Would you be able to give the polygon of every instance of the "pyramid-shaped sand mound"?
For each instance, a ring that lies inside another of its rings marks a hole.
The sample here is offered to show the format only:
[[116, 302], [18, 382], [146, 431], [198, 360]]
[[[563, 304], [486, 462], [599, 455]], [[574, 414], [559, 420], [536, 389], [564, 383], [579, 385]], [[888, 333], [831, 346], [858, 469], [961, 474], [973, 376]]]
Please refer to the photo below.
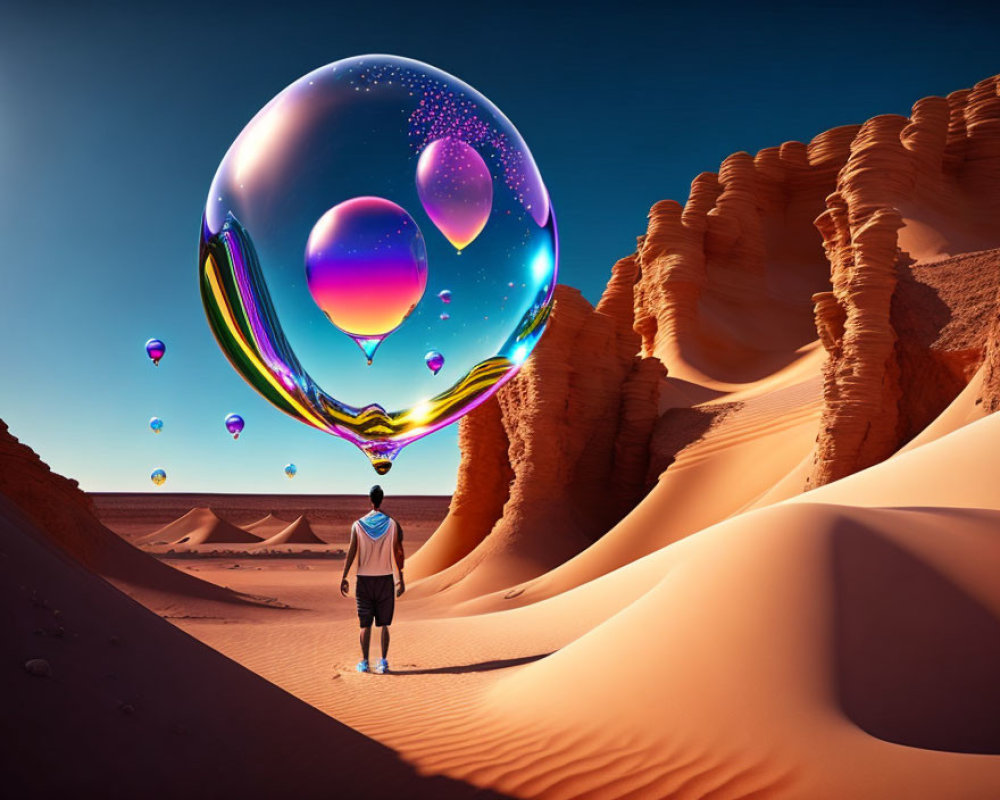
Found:
[[270, 512], [264, 517], [248, 525], [240, 526], [245, 530], [250, 532], [262, 539], [267, 539], [279, 533], [289, 526], [290, 522], [277, 516]]
[[221, 519], [209, 508], [195, 508], [173, 522], [138, 540], [138, 544], [147, 546], [168, 544], [189, 546], [220, 543], [229, 544], [246, 543], [251, 544], [261, 542], [260, 537]]
[[288, 525], [282, 530], [259, 545], [261, 547], [268, 547], [287, 544], [327, 544], [316, 535], [305, 516], [299, 516], [295, 521]]

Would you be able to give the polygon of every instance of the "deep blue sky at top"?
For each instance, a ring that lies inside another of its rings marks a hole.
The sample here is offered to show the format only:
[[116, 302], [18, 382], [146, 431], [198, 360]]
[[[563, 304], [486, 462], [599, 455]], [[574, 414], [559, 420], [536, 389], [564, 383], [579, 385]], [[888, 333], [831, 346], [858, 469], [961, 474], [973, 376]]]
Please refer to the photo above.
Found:
[[[232, 370], [213, 341], [198, 299], [195, 255], [201, 208], [217, 163], [242, 127], [263, 104], [295, 78], [324, 63], [366, 52], [395, 53], [428, 62], [462, 78], [490, 98], [518, 126], [541, 168], [561, 225], [560, 278], [596, 302], [614, 260], [632, 251], [650, 205], [663, 197], [685, 201], [691, 179], [738, 149], [750, 152], [883, 113], [906, 113], [918, 97], [952, 91], [1000, 71], [1000, 4], [740, 3], [658, 3], [364, 2], [304, 4], [287, 0], [277, 3], [94, 3], [0, 2], [0, 416], [53, 466], [93, 490], [151, 490], [149, 472], [162, 465], [170, 475], [165, 491], [361, 492], [375, 479], [364, 457], [351, 446], [283, 416], [255, 394]], [[388, 492], [447, 493], [453, 488], [458, 455], [453, 427], [408, 448], [382, 482]], [[169, 353], [156, 371], [146, 362], [141, 345], [152, 335], [166, 339]], [[248, 429], [238, 443], [228, 439], [221, 421], [230, 410], [244, 414]], [[165, 419], [165, 432], [155, 438], [145, 426], [154, 413]], [[287, 460], [299, 465], [299, 477], [289, 482], [280, 472]]]

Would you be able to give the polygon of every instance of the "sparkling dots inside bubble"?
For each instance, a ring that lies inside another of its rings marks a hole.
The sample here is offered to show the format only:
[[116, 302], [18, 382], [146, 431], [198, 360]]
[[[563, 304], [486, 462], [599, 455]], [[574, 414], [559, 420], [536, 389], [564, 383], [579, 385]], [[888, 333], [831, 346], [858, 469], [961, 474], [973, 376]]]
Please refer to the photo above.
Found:
[[[367, 454], [378, 472], [385, 472], [405, 445], [451, 423], [492, 395], [520, 367], [545, 329], [556, 279], [558, 250], [554, 216], [541, 175], [526, 144], [510, 120], [484, 96], [460, 80], [426, 64], [392, 56], [359, 56], [322, 67], [298, 80], [262, 106], [229, 148], [207, 194], [199, 257], [202, 298], [215, 337], [237, 371], [275, 407], [305, 423], [352, 442]], [[442, 360], [426, 359], [432, 347]]]

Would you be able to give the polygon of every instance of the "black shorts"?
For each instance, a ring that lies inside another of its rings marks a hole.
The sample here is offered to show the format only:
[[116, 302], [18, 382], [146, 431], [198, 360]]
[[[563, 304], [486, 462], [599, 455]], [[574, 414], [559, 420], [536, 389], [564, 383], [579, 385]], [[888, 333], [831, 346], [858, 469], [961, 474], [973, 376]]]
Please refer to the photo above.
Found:
[[390, 625], [393, 619], [395, 595], [394, 576], [391, 574], [387, 575], [370, 576], [364, 575], [357, 576], [356, 591], [357, 610], [361, 628], [371, 627], [373, 619], [379, 627]]

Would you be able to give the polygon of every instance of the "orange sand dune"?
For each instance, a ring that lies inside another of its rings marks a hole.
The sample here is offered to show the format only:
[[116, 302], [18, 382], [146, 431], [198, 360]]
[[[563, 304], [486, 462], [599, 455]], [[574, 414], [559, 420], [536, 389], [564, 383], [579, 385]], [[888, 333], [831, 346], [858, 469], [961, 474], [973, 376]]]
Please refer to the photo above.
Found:
[[181, 603], [192, 613], [210, 616], [218, 611], [220, 605], [258, 603], [259, 599], [239, 595], [227, 589], [175, 570], [144, 554], [109, 531], [97, 520], [92, 499], [78, 488], [76, 481], [53, 473], [34, 451], [9, 433], [7, 426], [0, 419], [0, 497], [5, 497], [25, 513], [49, 541], [86, 567], [93, 570], [150, 608], [166, 613]]
[[228, 543], [257, 543], [261, 541], [260, 537], [235, 526], [221, 519], [210, 508], [194, 508], [177, 520], [140, 539], [136, 543], [143, 546], [169, 545], [191, 547], [205, 544]]
[[259, 548], [272, 547], [280, 545], [293, 544], [316, 544], [320, 545], [327, 544], [314, 533], [307, 519], [303, 516], [299, 516], [295, 521], [287, 525], [273, 535], [252, 547]]
[[282, 519], [269, 512], [266, 516], [252, 523], [240, 526], [245, 530], [262, 539], [267, 539], [282, 531], [290, 524], [289, 520]]
[[[934, 460], [954, 465], [955, 477], [920, 484], [921, 507], [876, 510], [799, 501], [740, 515], [695, 534], [577, 588], [525, 607], [478, 616], [454, 617], [447, 601], [409, 606], [404, 595], [394, 636], [396, 674], [385, 680], [350, 673], [355, 653], [349, 603], [315, 593], [295, 627], [180, 622], [185, 628], [316, 706], [396, 749], [424, 771], [439, 772], [520, 797], [677, 797], [948, 798], [959, 784], [964, 798], [993, 798], [1000, 781], [1000, 589], [1000, 495], [976, 477], [1000, 444], [1000, 417], [993, 416], [858, 475], [854, 486], [891, 495]], [[344, 619], [341, 636], [330, 639], [330, 613]], [[846, 480], [810, 494], [831, 498]], [[439, 618], [407, 619], [413, 611]]]
[[[303, 703], [174, 628], [48, 544], [45, 537], [7, 499], [0, 497], [0, 531], [2, 542], [0, 597], [7, 623], [0, 644], [4, 712], [0, 717], [0, 767], [6, 796], [55, 797], [330, 797], [332, 792], [365, 797], [470, 797], [474, 791], [450, 779], [421, 777], [389, 750]], [[31, 666], [49, 675], [30, 674], [24, 664], [40, 659]]]

